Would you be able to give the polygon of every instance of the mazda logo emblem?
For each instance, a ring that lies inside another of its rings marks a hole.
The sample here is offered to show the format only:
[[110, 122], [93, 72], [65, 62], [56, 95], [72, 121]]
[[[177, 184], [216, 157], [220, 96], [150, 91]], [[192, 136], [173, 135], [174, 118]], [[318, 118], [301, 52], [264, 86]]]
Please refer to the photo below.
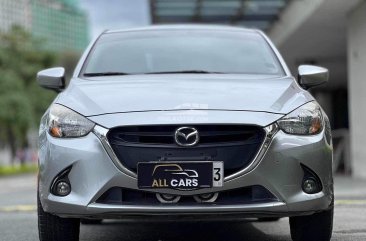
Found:
[[192, 127], [179, 127], [175, 132], [175, 141], [177, 145], [187, 147], [196, 145], [199, 141], [199, 135], [198, 130]]

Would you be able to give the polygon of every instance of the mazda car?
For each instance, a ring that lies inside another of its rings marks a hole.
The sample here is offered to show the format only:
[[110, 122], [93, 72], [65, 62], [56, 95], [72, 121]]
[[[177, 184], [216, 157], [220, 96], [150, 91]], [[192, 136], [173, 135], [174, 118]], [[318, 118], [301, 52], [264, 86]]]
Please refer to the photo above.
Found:
[[288, 216], [293, 241], [329, 241], [332, 233], [334, 203], [332, 169], [332, 146], [331, 129], [327, 115], [307, 89], [328, 82], [328, 70], [319, 66], [301, 65], [293, 76], [277, 49], [265, 34], [259, 30], [234, 27], [203, 25], [164, 25], [129, 29], [105, 31], [91, 43], [82, 56], [66, 86], [65, 68], [57, 67], [40, 71], [37, 75], [37, 81], [42, 87], [56, 91], [58, 95], [42, 117], [39, 132], [38, 223], [40, 240], [79, 240], [80, 223], [98, 223], [105, 219], [146, 220], [222, 220], [243, 220], [255, 218], [274, 221]]

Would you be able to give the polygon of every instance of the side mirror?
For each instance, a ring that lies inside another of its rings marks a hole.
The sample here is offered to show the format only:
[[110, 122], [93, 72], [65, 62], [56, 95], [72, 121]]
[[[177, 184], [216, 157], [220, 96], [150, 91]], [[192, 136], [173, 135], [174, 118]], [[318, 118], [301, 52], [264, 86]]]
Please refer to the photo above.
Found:
[[329, 77], [329, 73], [328, 69], [321, 67], [310, 65], [302, 65], [298, 67], [299, 77], [298, 81], [301, 86], [307, 89], [316, 86], [323, 84], [328, 82]]
[[57, 68], [52, 68], [43, 70], [37, 73], [37, 81], [40, 86], [47, 89], [51, 89], [56, 91], [57, 92], [61, 92], [65, 87], [65, 69], [61, 67], [55, 67]]

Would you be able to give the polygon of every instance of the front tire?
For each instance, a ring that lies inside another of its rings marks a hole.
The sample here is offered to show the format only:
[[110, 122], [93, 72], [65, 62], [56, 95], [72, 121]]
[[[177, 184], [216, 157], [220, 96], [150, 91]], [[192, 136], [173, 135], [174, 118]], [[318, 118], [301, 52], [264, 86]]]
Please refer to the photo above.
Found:
[[329, 210], [325, 211], [313, 214], [313, 215], [306, 216], [290, 217], [290, 224], [291, 236], [293, 241], [310, 241], [314, 240], [319, 241], [330, 241], [332, 235], [333, 225], [333, 219], [334, 209], [333, 207]]
[[44, 211], [38, 197], [37, 199], [38, 213], [38, 225], [39, 235], [40, 241], [79, 241], [80, 224], [80, 220], [71, 218], [61, 218], [57, 216], [51, 214]]

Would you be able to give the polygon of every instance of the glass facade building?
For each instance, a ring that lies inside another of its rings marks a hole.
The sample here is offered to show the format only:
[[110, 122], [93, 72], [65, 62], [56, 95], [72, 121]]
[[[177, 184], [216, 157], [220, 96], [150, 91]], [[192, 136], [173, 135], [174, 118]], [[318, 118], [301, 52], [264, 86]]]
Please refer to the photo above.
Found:
[[7, 31], [14, 25], [18, 25], [24, 28], [34, 36], [44, 41], [44, 47], [47, 49], [51, 49], [57, 51], [74, 51], [81, 52], [87, 45], [89, 40], [88, 37], [88, 23], [86, 14], [79, 8], [78, 0], [0, 0], [0, 31]]

